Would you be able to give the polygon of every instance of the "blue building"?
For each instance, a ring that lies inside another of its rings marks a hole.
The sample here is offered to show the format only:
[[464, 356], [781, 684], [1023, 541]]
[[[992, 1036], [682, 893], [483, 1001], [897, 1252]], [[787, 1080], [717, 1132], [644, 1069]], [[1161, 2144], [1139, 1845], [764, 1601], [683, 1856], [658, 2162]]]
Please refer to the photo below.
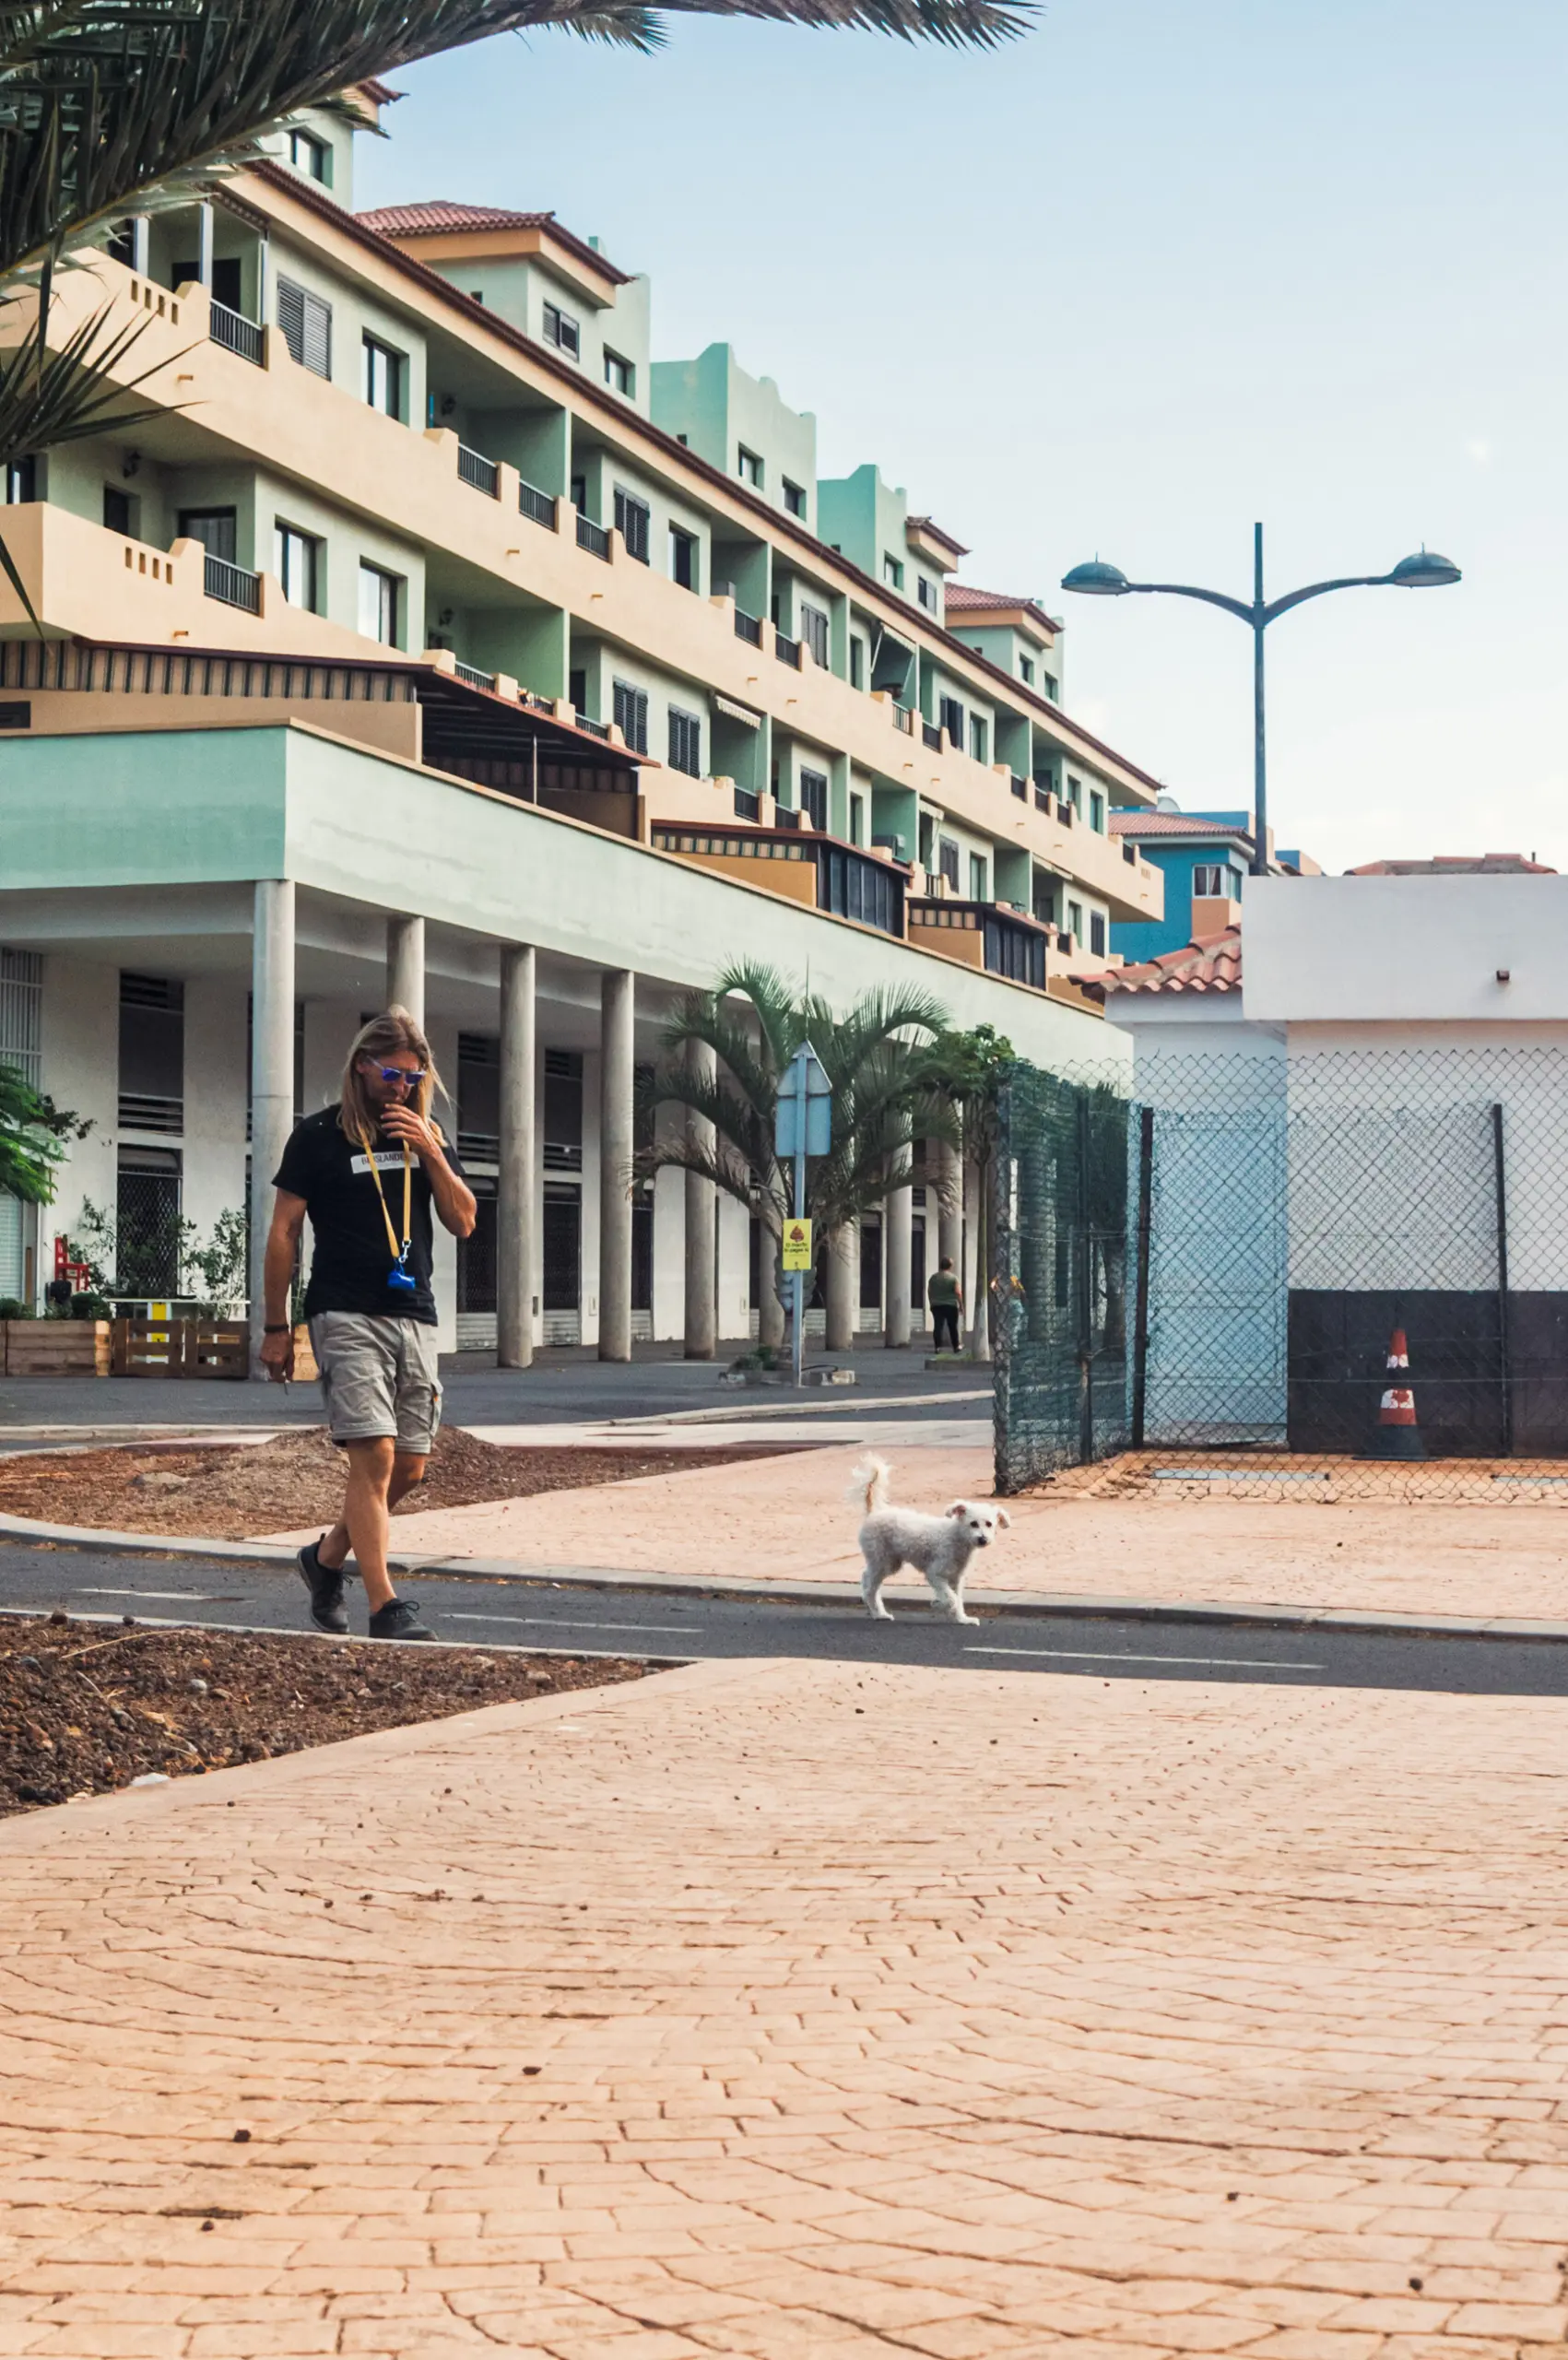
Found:
[[[1145, 859], [1161, 870], [1164, 882], [1164, 914], [1161, 919], [1112, 924], [1110, 950], [1129, 963], [1149, 961], [1241, 923], [1244, 880], [1254, 857], [1253, 814], [1247, 809], [1183, 812], [1171, 796], [1161, 796], [1154, 810], [1115, 810], [1110, 817], [1112, 833], [1136, 844]], [[1276, 874], [1319, 874], [1318, 864], [1298, 850], [1278, 851], [1269, 841], [1269, 867]]]

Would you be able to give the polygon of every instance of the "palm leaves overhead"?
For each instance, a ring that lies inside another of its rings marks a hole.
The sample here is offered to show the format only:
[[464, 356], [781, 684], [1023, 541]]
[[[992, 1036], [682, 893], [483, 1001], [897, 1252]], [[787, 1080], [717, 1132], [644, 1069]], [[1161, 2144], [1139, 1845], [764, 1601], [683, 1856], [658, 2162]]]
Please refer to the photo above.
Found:
[[[290, 115], [390, 70], [503, 30], [554, 27], [648, 51], [663, 39], [659, 14], [635, 0], [0, 0], [0, 275], [42, 259], [66, 242], [117, 221], [159, 183], [198, 177], [242, 157], [254, 136]], [[954, 45], [987, 47], [1023, 30], [1034, 0], [668, 0], [669, 12], [747, 17], [824, 27], [855, 27]]]
[[[662, 1061], [643, 1091], [643, 1107], [680, 1106], [713, 1127], [713, 1142], [683, 1135], [653, 1138], [638, 1152], [634, 1174], [643, 1179], [667, 1166], [695, 1172], [757, 1210], [775, 1237], [792, 1207], [792, 1173], [781, 1167], [773, 1147], [780, 1081], [796, 1050], [808, 1039], [825, 1068], [832, 1091], [832, 1145], [829, 1155], [808, 1160], [807, 1211], [823, 1232], [833, 1232], [878, 1205], [891, 1188], [914, 1177], [913, 1139], [955, 1139], [957, 1125], [923, 1054], [948, 1027], [945, 1009], [925, 992], [880, 990], [865, 994], [841, 1017], [822, 998], [801, 993], [772, 968], [742, 962], [724, 972], [712, 991], [687, 994], [664, 1031]], [[713, 1051], [719, 1069], [711, 1082], [694, 1070], [686, 1052], [693, 1042]]]

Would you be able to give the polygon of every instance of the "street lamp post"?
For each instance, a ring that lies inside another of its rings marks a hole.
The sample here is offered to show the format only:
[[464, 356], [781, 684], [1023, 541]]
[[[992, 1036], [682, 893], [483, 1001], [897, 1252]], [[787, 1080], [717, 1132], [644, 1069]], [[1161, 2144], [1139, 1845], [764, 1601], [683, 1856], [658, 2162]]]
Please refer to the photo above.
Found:
[[1263, 525], [1255, 524], [1255, 586], [1251, 603], [1189, 584], [1132, 583], [1115, 567], [1098, 560], [1075, 567], [1062, 579], [1062, 589], [1092, 596], [1174, 595], [1218, 606], [1250, 625], [1254, 635], [1255, 793], [1253, 874], [1268, 873], [1267, 841], [1264, 635], [1267, 626], [1293, 608], [1327, 593], [1360, 586], [1398, 586], [1409, 589], [1448, 585], [1461, 580], [1460, 571], [1450, 560], [1424, 549], [1403, 560], [1385, 575], [1338, 578], [1316, 583], [1268, 602], [1264, 596]]

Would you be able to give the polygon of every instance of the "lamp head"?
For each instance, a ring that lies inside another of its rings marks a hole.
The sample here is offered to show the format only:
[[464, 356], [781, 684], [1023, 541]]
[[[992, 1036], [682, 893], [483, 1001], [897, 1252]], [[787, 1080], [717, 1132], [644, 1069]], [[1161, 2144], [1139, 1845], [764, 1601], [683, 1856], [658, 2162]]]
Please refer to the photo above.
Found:
[[1450, 585], [1462, 579], [1460, 569], [1445, 557], [1426, 550], [1424, 545], [1420, 551], [1400, 560], [1386, 578], [1391, 584], [1410, 588]]
[[1065, 590], [1097, 596], [1117, 596], [1126, 594], [1130, 587], [1126, 576], [1118, 568], [1097, 559], [1075, 567], [1063, 578], [1060, 586]]

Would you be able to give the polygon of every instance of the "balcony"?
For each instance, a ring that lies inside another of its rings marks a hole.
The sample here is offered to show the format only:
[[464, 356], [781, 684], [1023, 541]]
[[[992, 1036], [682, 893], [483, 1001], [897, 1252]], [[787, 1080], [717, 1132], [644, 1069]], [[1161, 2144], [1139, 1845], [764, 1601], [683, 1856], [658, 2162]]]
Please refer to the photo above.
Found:
[[496, 678], [494, 674], [458, 661], [454, 666], [454, 677], [472, 687], [491, 691], [496, 686]]
[[204, 586], [206, 596], [257, 616], [261, 613], [261, 576], [208, 551], [205, 554]]
[[579, 512], [576, 520], [576, 541], [579, 548], [607, 562], [611, 560], [610, 532]]
[[736, 635], [751, 645], [760, 648], [761, 644], [761, 624], [760, 620], [743, 611], [738, 607], [735, 609], [734, 625]]
[[734, 789], [734, 807], [736, 817], [739, 820], [749, 822], [756, 822], [760, 816], [760, 795], [737, 785]]
[[460, 479], [492, 499], [499, 496], [500, 475], [498, 466], [483, 454], [459, 442], [457, 455], [457, 470]]
[[1009, 773], [1009, 781], [1011, 792], [1015, 799], [1026, 802], [1029, 793], [1029, 783], [1026, 778], [1017, 773]]
[[262, 326], [214, 300], [209, 303], [209, 335], [213, 341], [258, 367], [265, 367], [265, 332]]
[[910, 901], [909, 940], [977, 970], [1043, 991], [1046, 988], [1049, 932], [1041, 923], [996, 903], [960, 901], [948, 895]]
[[552, 531], [558, 530], [558, 502], [555, 498], [543, 492], [525, 481], [519, 480], [519, 508], [521, 513], [534, 522]]
[[912, 708], [895, 702], [891, 705], [895, 726], [906, 735], [914, 736], [914, 712]]
[[785, 634], [775, 627], [774, 635], [774, 653], [778, 660], [798, 670], [801, 666], [801, 642]]
[[924, 745], [928, 750], [938, 752], [942, 751], [943, 733], [939, 726], [922, 721], [922, 738]]
[[652, 831], [652, 845], [822, 912], [902, 940], [907, 871], [887, 861], [820, 833], [796, 828], [750, 826], [729, 831], [654, 820]]
[[579, 730], [606, 742], [609, 741], [609, 730], [608, 726], [580, 714], [576, 718], [575, 726]]

